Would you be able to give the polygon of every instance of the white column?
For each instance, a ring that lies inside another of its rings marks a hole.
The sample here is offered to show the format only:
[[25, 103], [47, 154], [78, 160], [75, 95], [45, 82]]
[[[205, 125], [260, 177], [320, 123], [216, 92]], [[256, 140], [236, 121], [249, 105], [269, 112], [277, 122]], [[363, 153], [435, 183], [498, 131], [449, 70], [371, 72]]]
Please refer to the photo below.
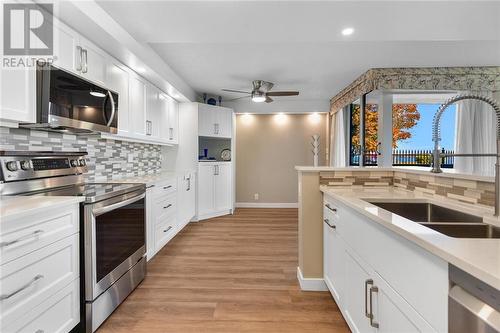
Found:
[[379, 167], [392, 167], [392, 112], [393, 98], [392, 93], [383, 92], [379, 95], [378, 108], [378, 137], [380, 145], [378, 150], [382, 153], [378, 157], [377, 163]]

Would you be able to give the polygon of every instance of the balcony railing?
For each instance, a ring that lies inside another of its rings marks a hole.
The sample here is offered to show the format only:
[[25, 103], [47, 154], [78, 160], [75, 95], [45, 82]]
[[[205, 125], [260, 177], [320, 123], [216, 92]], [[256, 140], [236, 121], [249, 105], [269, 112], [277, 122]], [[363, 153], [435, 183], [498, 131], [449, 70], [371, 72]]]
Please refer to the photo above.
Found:
[[[392, 166], [411, 166], [430, 167], [432, 162], [432, 150], [403, 150], [395, 149], [392, 153]], [[377, 166], [378, 152], [374, 151], [367, 151], [364, 155], [364, 166]], [[453, 168], [454, 164], [454, 156], [446, 156], [441, 159], [441, 168]], [[360, 155], [358, 154], [351, 153], [351, 165], [355, 166], [359, 164]], [[442, 154], [453, 154], [454, 150], [448, 150], [442, 149]]]

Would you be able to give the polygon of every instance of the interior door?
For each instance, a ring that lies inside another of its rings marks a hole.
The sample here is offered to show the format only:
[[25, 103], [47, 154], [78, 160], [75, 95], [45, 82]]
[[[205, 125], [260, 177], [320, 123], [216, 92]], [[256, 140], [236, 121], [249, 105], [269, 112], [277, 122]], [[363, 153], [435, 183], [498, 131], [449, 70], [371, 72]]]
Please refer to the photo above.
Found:
[[218, 211], [228, 210], [232, 208], [231, 199], [231, 163], [222, 163], [217, 165], [215, 179], [215, 210]]
[[200, 163], [199, 167], [198, 178], [198, 216], [208, 214], [214, 211], [214, 199], [215, 191], [214, 187], [215, 173], [215, 166], [211, 164], [206, 164]]

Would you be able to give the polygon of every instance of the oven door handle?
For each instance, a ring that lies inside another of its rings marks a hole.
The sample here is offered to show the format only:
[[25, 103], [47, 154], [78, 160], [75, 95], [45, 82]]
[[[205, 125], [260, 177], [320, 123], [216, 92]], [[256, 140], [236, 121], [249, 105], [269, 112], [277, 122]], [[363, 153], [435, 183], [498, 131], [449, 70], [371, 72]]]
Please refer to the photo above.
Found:
[[106, 213], [111, 211], [128, 205], [132, 203], [142, 199], [145, 198], [145, 193], [133, 197], [110, 205], [98, 208], [93, 209], [92, 212], [94, 216], [98, 216]]

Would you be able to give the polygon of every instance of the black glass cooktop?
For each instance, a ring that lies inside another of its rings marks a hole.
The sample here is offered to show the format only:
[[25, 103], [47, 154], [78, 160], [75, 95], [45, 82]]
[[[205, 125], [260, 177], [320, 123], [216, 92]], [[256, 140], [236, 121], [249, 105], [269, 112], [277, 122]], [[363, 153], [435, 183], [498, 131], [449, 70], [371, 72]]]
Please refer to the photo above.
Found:
[[41, 191], [42, 192], [33, 193], [34, 195], [55, 196], [80, 196], [85, 197], [85, 202], [94, 202], [99, 201], [133, 191], [144, 189], [144, 184], [118, 183], [84, 183], [82, 184], [78, 184]]

